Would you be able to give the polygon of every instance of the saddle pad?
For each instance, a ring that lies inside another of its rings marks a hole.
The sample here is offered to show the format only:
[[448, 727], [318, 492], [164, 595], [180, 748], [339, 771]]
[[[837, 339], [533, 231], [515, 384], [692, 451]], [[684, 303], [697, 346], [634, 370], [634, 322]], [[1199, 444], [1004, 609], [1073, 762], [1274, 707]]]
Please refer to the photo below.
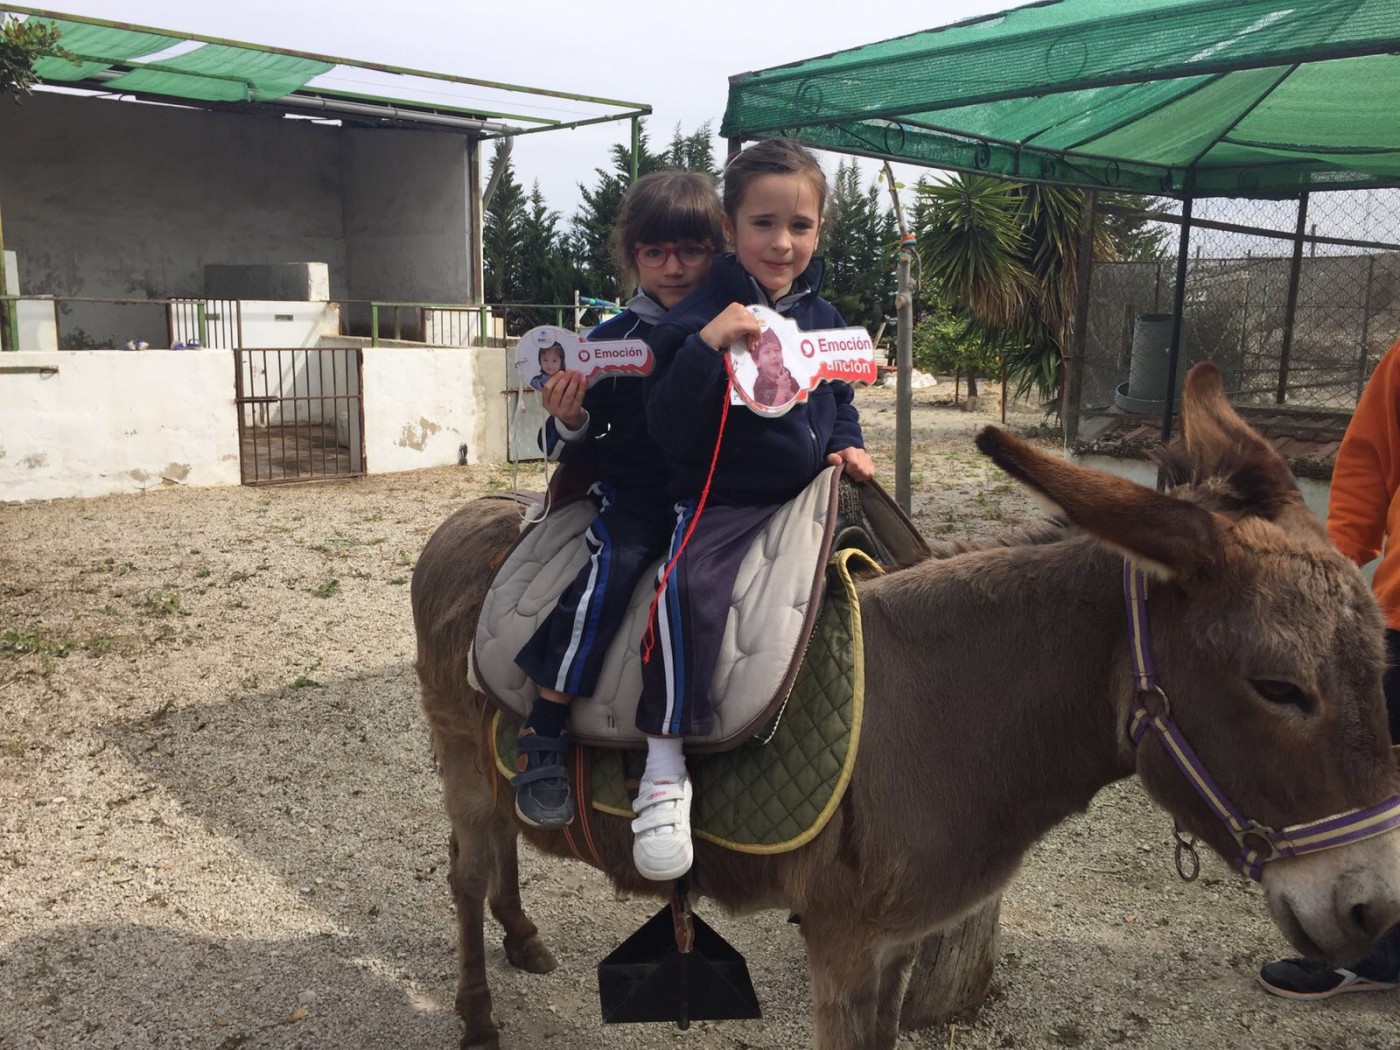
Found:
[[[763, 854], [784, 852], [804, 845], [823, 829], [844, 795], [858, 749], [864, 702], [863, 636], [859, 609], [849, 563], [876, 565], [865, 553], [848, 548], [832, 557], [820, 619], [771, 742], [765, 746], [744, 746], [721, 753], [689, 756], [688, 763], [695, 786], [691, 817], [694, 835], [735, 851]], [[627, 782], [628, 758], [638, 771], [643, 758], [613, 749], [593, 749], [582, 752], [591, 761], [592, 809], [629, 819], [633, 816]], [[513, 776], [517, 724], [497, 714], [493, 734], [497, 766], [502, 776]]]
[[[693, 750], [723, 750], [747, 739], [773, 716], [790, 689], [817, 611], [825, 562], [830, 550], [838, 498], [839, 468], [829, 467], [792, 501], [779, 510], [752, 543], [741, 564], [711, 688], [715, 703], [715, 729], [709, 735], [687, 739]], [[554, 607], [559, 595], [589, 560], [584, 535], [598, 512], [596, 503], [587, 499], [555, 507], [540, 524], [527, 528], [498, 569], [480, 613], [471, 663], [474, 680], [498, 708], [523, 720], [537, 695], [536, 687], [515, 664], [515, 656]], [[656, 586], [657, 571], [648, 571], [638, 585], [620, 629], [604, 661], [595, 695], [576, 698], [571, 705], [570, 730], [579, 743], [606, 747], [638, 747], [645, 739], [635, 726], [635, 712], [641, 689], [641, 642]]]

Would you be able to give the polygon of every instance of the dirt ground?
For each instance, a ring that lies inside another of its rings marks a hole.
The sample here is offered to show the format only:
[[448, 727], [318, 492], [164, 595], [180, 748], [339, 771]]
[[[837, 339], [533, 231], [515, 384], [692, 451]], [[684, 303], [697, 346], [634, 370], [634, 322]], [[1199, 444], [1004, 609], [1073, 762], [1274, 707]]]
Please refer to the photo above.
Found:
[[[445, 877], [446, 827], [417, 702], [407, 581], [416, 555], [432, 529], [463, 500], [511, 486], [507, 469], [457, 468], [279, 489], [160, 490], [132, 496], [0, 507], [0, 1048], [455, 1048], [454, 925]], [[1202, 1050], [1254, 1047], [1390, 1050], [1400, 1045], [1400, 994], [1357, 996], [1310, 1007], [1269, 998], [1253, 983], [1257, 966], [1285, 951], [1257, 889], [1209, 858], [1198, 884], [1179, 883], [1172, 866], [1168, 819], [1130, 782], [1103, 791], [1088, 816], [1065, 823], [1034, 850], [1002, 907], [1002, 952], [991, 1000], [973, 1020], [906, 1036], [902, 1045], [925, 1048], [1145, 1047]], [[651, 901], [621, 900], [583, 865], [548, 866], [528, 851], [522, 859], [525, 900], [562, 965], [546, 978], [510, 970], [490, 926], [490, 977], [508, 1050], [610, 1047], [797, 1048], [810, 1046], [809, 1001], [799, 933], [776, 912], [735, 921], [701, 905], [701, 912], [747, 956], [766, 1018], [674, 1029], [599, 1024], [594, 964], [654, 910]], [[915, 517], [929, 536], [985, 534], [1036, 516], [1029, 499], [978, 458], [969, 438], [989, 417], [950, 407], [946, 385], [916, 394]], [[893, 397], [888, 390], [858, 394], [873, 451], [892, 485]]]

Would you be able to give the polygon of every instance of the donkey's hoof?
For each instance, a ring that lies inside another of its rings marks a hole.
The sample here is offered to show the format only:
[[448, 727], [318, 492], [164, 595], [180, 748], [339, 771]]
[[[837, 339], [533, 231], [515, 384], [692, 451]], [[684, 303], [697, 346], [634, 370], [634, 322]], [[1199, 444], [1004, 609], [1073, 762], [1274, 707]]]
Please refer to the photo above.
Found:
[[499, 1031], [492, 1025], [489, 1029], [464, 1035], [459, 1044], [460, 1050], [500, 1050]]
[[538, 936], [533, 936], [523, 941], [513, 942], [508, 939], [504, 945], [507, 958], [510, 964], [517, 969], [534, 974], [546, 974], [553, 971], [558, 965], [553, 955]]

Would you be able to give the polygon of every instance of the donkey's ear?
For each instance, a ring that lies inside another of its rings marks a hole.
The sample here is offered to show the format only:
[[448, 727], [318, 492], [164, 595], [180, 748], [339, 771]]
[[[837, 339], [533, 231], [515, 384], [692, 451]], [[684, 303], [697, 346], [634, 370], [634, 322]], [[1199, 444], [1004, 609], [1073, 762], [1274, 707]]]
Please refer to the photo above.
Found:
[[1200, 483], [1216, 477], [1227, 484], [1234, 510], [1274, 521], [1305, 506], [1291, 469], [1275, 448], [1237, 414], [1226, 399], [1220, 369], [1210, 361], [1195, 364], [1186, 378], [1182, 403], [1183, 445], [1166, 453], [1160, 460], [1174, 483]]
[[994, 427], [986, 427], [976, 436], [976, 443], [997, 465], [1050, 501], [1069, 521], [1120, 551], [1149, 572], [1187, 584], [1217, 579], [1222, 556], [1220, 525], [1212, 512], [1121, 478], [1074, 464], [1057, 456], [1044, 453]]

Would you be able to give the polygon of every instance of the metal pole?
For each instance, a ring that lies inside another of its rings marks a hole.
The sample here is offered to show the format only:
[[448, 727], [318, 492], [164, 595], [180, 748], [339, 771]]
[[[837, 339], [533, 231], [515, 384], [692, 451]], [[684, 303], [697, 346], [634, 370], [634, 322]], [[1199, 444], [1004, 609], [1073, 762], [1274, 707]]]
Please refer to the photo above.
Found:
[[1278, 382], [1275, 398], [1276, 404], [1284, 404], [1287, 398], [1291, 351], [1294, 333], [1307, 217], [1309, 195], [1305, 193], [1300, 195], [1291, 264], [1280, 355]]
[[1363, 298], [1362, 321], [1356, 395], [1358, 402], [1363, 392], [1367, 377], [1368, 349], [1370, 326], [1371, 302], [1375, 257], [1371, 256], [1368, 260], [1367, 277]]
[[370, 307], [371, 319], [371, 346], [376, 347], [379, 345], [379, 308], [377, 303], [371, 303]]
[[[1070, 351], [1065, 361], [1065, 377], [1062, 395], [1061, 415], [1065, 452], [1070, 451], [1077, 436], [1080, 419], [1080, 400], [1089, 315], [1091, 274], [1097, 194], [1093, 189], [1086, 194], [1081, 210], [1076, 265], [1076, 295]], [[1005, 390], [1003, 386], [1003, 404], [1005, 400]]]
[[906, 514], [911, 513], [912, 366], [913, 302], [911, 291], [911, 260], [908, 251], [900, 251], [897, 269], [896, 315], [897, 319], [896, 348], [897, 381], [896, 394], [896, 455], [895, 488], [896, 500]]
[[1182, 217], [1176, 271], [1176, 282], [1173, 295], [1173, 324], [1170, 344], [1161, 438], [1162, 443], [1168, 442], [1171, 435], [1176, 381], [1182, 339], [1184, 304], [1189, 254], [1194, 182], [1193, 176], [1188, 172], [1185, 189], [1187, 194], [1183, 200]]
[[634, 182], [638, 179], [639, 169], [640, 127], [640, 118], [634, 116], [631, 120], [631, 148], [630, 181]]
[[480, 140], [474, 139], [468, 142], [465, 148], [466, 172], [466, 253], [467, 265], [465, 302], [475, 305], [484, 304], [484, 221], [485, 207], [482, 194], [482, 145]]
[[0, 218], [0, 352], [10, 352], [19, 350], [17, 333], [12, 330], [12, 323], [17, 313], [16, 307], [8, 298], [8, 279], [4, 253], [3, 222]]

